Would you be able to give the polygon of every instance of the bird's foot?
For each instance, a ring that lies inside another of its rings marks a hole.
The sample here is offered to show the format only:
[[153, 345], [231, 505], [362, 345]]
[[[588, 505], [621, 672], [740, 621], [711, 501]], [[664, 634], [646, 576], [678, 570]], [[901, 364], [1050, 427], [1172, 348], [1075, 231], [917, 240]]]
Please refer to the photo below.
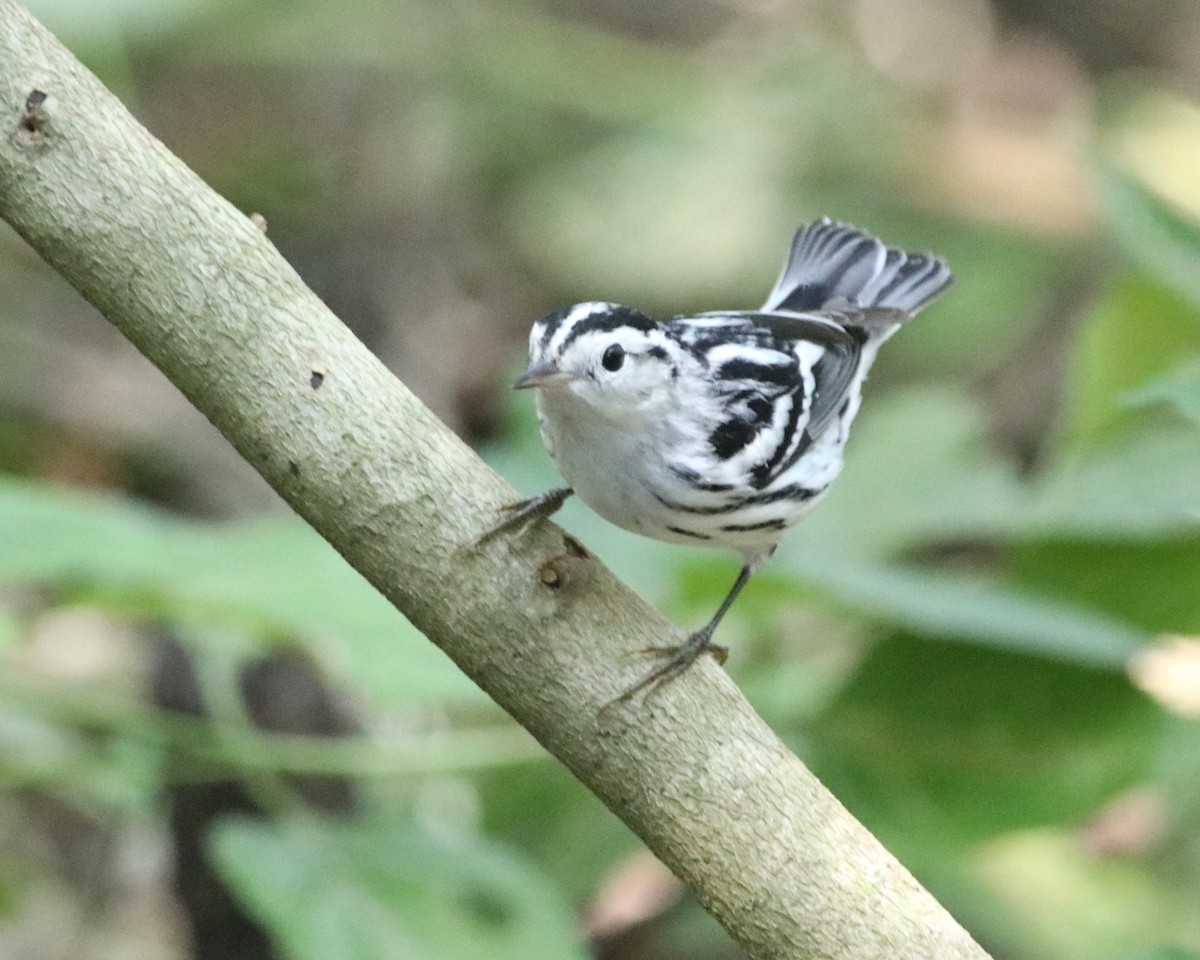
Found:
[[645, 648], [643, 652], [665, 657], [664, 661], [644, 676], [635, 684], [614, 700], [613, 704], [626, 702], [645, 690], [658, 687], [680, 676], [703, 654], [711, 654], [718, 664], [724, 665], [728, 655], [728, 647], [712, 643], [711, 639], [712, 631], [706, 628], [694, 633], [682, 644], [675, 646]]
[[470, 549], [477, 548], [505, 533], [520, 529], [551, 516], [560, 508], [573, 491], [570, 487], [553, 489], [525, 500], [505, 505], [499, 509], [510, 515], [485, 532], [471, 545]]

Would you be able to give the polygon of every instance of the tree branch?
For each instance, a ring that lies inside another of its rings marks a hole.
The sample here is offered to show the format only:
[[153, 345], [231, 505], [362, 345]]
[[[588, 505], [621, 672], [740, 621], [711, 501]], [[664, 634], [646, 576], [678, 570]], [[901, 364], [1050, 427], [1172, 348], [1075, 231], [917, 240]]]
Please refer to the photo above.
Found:
[[640, 649], [679, 639], [679, 632], [549, 524], [464, 551], [515, 495], [360, 344], [303, 283], [256, 226], [216, 194], [133, 119], [123, 106], [14, 0], [0, 0], [0, 215], [170, 378], [286, 500], [402, 612], [628, 824], [756, 959], [837, 958], [841, 960], [986, 958], [978, 946], [776, 738], [717, 666], [707, 659], [648, 698], [600, 711], [646, 669]]

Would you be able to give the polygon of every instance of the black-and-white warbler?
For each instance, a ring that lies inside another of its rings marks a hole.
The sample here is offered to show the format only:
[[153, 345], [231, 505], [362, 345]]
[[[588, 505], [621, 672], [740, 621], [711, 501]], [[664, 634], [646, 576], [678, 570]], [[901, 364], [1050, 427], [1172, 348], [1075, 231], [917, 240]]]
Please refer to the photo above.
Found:
[[643, 677], [622, 699], [686, 669], [702, 652], [712, 652], [723, 662], [726, 650], [712, 643], [712, 633], [754, 571], [771, 557], [783, 532], [814, 507], [840, 472], [849, 429], [860, 405], [862, 384], [881, 344], [953, 281], [942, 259], [890, 248], [873, 235], [825, 218], [799, 228], [780, 276], [761, 310], [715, 312], [657, 322], [629, 307], [603, 302], [582, 303], [547, 314], [535, 323], [530, 334], [530, 365], [514, 386], [536, 389], [539, 425], [544, 444], [569, 486], [525, 501], [497, 531], [553, 513], [573, 491], [603, 518], [626, 529], [658, 540], [728, 548], [744, 558], [739, 577], [709, 623], [678, 646], [660, 649], [665, 661]]

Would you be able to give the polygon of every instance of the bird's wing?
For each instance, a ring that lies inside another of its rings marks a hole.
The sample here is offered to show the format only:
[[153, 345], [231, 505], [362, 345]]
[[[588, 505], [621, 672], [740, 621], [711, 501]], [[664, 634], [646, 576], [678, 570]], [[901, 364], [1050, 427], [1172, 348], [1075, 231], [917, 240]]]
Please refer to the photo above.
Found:
[[[714, 434], [714, 448], [721, 459], [741, 461], [754, 486], [762, 488], [793, 464], [815, 438], [819, 437], [834, 419], [859, 366], [863, 336], [826, 315], [778, 312], [732, 312], [705, 314], [674, 322], [677, 332], [695, 354], [704, 358], [719, 391], [734, 400], [726, 406], [728, 417]], [[760, 397], [771, 405], [769, 411], [754, 397]]]
[[[818, 437], [836, 414], [837, 409], [858, 369], [863, 339], [857, 333], [856, 326], [865, 326], [864, 315], [871, 311], [854, 311], [853, 319], [846, 314], [811, 314], [745, 311], [711, 315], [728, 317], [757, 329], [760, 347], [780, 354], [778, 369], [790, 369], [790, 375], [784, 384], [771, 377], [768, 384], [776, 394], [783, 385], [789, 392], [804, 391], [806, 384], [805, 372], [812, 372], [812, 397], [806, 397], [804, 407], [809, 416], [805, 431], [813, 438]], [[727, 361], [715, 370], [718, 376], [733, 366]]]

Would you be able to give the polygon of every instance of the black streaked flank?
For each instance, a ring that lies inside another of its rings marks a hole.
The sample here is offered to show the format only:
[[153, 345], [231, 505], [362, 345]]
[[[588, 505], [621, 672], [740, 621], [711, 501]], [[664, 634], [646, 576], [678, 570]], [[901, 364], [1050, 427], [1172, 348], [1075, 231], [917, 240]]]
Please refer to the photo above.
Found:
[[673, 526], [669, 526], [665, 528], [671, 532], [681, 535], [701, 540], [710, 540], [713, 538], [709, 535]]
[[652, 491], [656, 500], [669, 509], [686, 513], [702, 515], [724, 512], [740, 508], [740, 504], [736, 502], [731, 504], [712, 507], [689, 505], [664, 496], [656, 491]]
[[734, 485], [726, 483], [714, 483], [703, 481], [699, 473], [687, 467], [677, 464], [670, 464], [669, 469], [677, 478], [687, 483], [696, 490], [715, 493], [731, 491]]
[[753, 494], [712, 505], [687, 504], [665, 496], [657, 491], [651, 491], [658, 502], [670, 509], [689, 514], [711, 516], [736, 512], [750, 508], [786, 501], [804, 502], [813, 498], [824, 492], [825, 487], [809, 488], [798, 483], [787, 485], [776, 490]]
[[670, 509], [685, 513], [708, 516], [736, 512], [744, 508], [746, 501], [741, 498], [714, 505], [696, 505], [683, 503], [664, 496], [656, 491], [652, 491], [655, 498], [660, 503]]
[[812, 499], [824, 491], [825, 487], [815, 488], [809, 488], [797, 483], [782, 487], [777, 490], [755, 494], [748, 497], [742, 502], [744, 506], [755, 506], [785, 501], [795, 501], [802, 502]]
[[786, 526], [785, 520], [777, 518], [752, 524], [733, 524], [721, 526], [722, 531], [727, 532], [749, 532], [761, 530], [768, 530], [772, 529], [783, 530]]

